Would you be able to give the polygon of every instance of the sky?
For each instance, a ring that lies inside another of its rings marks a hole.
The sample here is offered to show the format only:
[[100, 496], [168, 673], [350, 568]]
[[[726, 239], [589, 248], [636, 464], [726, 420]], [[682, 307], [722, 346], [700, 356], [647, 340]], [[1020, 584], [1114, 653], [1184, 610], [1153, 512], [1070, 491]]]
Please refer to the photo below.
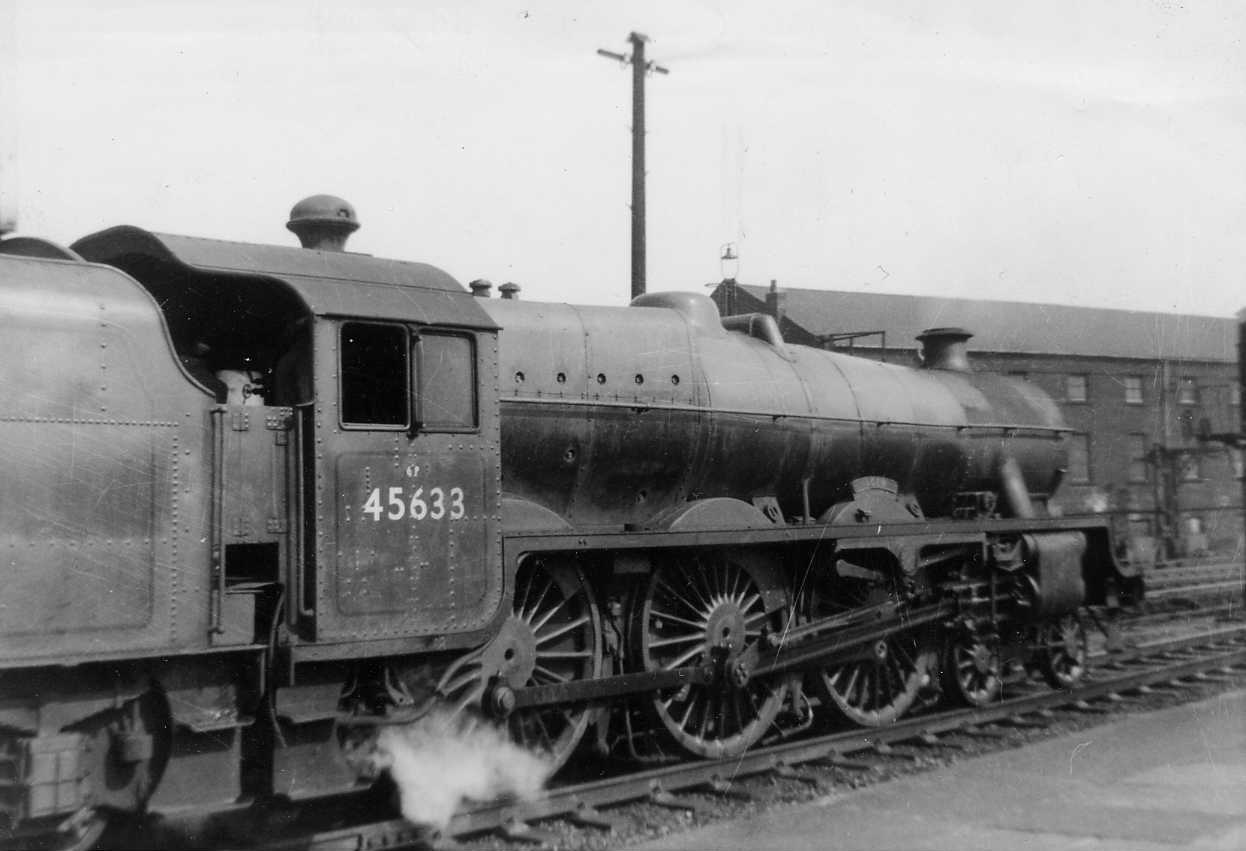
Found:
[[[1057, 303], [1230, 316], [1246, 305], [1246, 9], [1240, 2], [1046, 2], [853, 0], [558, 2], [378, 2], [0, 0], [0, 24], [12, 20], [14, 52], [0, 34], [0, 67], [12, 93], [0, 143], [0, 192], [22, 232], [66, 243], [115, 223], [217, 238], [295, 245], [284, 224], [295, 200], [325, 191], [353, 202], [363, 226], [350, 242], [351, 250], [439, 265], [460, 280], [517, 281], [526, 299], [621, 305], [629, 298], [631, 73], [595, 50], [627, 51], [630, 30], [649, 35], [648, 55], [671, 71], [648, 79], [648, 288], [700, 290], [731, 272], [743, 283]], [[740, 260], [719, 260], [729, 242]]]

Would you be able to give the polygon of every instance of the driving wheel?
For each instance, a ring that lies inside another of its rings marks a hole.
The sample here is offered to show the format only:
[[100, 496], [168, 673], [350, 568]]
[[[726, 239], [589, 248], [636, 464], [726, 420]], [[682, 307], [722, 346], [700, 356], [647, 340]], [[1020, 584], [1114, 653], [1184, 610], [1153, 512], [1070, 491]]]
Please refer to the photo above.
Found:
[[648, 579], [635, 624], [641, 662], [646, 672], [711, 665], [719, 674], [711, 684], [691, 684], [661, 691], [652, 698], [651, 707], [662, 729], [683, 749], [700, 757], [719, 758], [738, 755], [762, 738], [774, 721], [787, 694], [786, 680], [781, 676], [750, 678], [737, 662], [744, 650], [762, 641], [768, 632], [782, 631], [788, 611], [787, 605], [768, 610], [763, 590], [766, 577], [760, 568], [723, 557], [664, 563]]

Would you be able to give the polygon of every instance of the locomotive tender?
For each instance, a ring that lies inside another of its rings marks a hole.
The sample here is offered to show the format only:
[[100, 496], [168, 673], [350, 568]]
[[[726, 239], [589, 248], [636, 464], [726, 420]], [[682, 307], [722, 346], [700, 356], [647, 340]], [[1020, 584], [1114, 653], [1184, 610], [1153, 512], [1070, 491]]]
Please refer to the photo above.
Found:
[[180, 817], [346, 792], [368, 783], [367, 743], [378, 725], [417, 721], [436, 704], [486, 713], [561, 764], [593, 727], [597, 746], [637, 754], [734, 755], [771, 732], [808, 724], [815, 704], [859, 724], [889, 724], [929, 690], [979, 704], [996, 699], [1009, 661], [1041, 669], [1056, 686], [1073, 682], [1084, 664], [1085, 636], [1077, 609], [1141, 592], [1136, 578], [1114, 561], [1104, 521], [1048, 516], [1044, 505], [1062, 475], [1064, 426], [1054, 403], [1031, 384], [970, 370], [957, 328], [927, 333], [924, 368], [910, 368], [786, 344], [770, 316], [726, 317], [703, 294], [650, 293], [619, 309], [475, 297], [438, 268], [344, 252], [355, 212], [341, 199], [313, 195], [291, 211], [303, 248], [249, 245], [112, 227], [65, 248], [27, 237], [0, 242], [0, 544], [7, 550], [5, 591], [0, 592], [0, 846], [50, 838], [64, 847], [89, 847], [109, 819]]

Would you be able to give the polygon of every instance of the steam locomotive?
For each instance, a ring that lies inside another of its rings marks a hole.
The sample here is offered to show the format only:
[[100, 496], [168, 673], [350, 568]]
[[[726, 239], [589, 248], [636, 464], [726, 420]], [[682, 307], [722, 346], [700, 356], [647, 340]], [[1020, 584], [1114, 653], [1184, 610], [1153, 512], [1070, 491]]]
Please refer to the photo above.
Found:
[[110, 820], [173, 818], [346, 793], [372, 781], [363, 754], [378, 727], [416, 722], [434, 707], [486, 715], [559, 765], [585, 743], [638, 756], [727, 756], [830, 712], [864, 726], [891, 723], [928, 692], [982, 705], [997, 699], [1008, 666], [1030, 666], [1060, 688], [1077, 680], [1086, 661], [1082, 606], [1112, 605], [1140, 594], [1138, 577], [1114, 560], [1107, 526], [1098, 519], [1050, 517], [1045, 508], [1066, 463], [1059, 409], [1034, 385], [970, 369], [959, 328], [926, 332], [922, 367], [910, 368], [787, 344], [768, 315], [723, 317], [703, 294], [650, 293], [621, 308], [542, 304], [463, 287], [437, 268], [345, 252], [345, 237], [359, 225], [349, 203], [316, 195], [295, 205], [289, 224], [303, 248], [242, 244], [115, 227], [64, 247], [28, 237], [0, 241], [0, 535], [7, 575], [0, 605], [0, 845], [91, 846]]

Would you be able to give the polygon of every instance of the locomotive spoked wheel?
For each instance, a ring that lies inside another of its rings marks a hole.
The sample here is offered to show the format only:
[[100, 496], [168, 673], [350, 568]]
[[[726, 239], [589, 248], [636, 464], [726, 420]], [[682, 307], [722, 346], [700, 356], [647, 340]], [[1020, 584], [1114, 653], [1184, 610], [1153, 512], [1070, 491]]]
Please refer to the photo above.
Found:
[[1037, 631], [1037, 663], [1045, 679], [1055, 689], [1066, 689], [1074, 687], [1085, 674], [1088, 651], [1086, 630], [1080, 618], [1074, 614], [1068, 614], [1058, 619], [1042, 624]]
[[863, 658], [820, 670], [818, 680], [824, 701], [846, 720], [862, 726], [875, 727], [894, 723], [912, 707], [924, 685], [928, 683], [935, 656], [922, 631], [909, 631], [875, 641], [867, 648]]
[[999, 700], [1002, 690], [1002, 667], [998, 651], [991, 643], [981, 636], [966, 633], [950, 639], [945, 651], [944, 688], [956, 701], [969, 706], [987, 706]]
[[[517, 578], [514, 610], [502, 629], [502, 677], [512, 688], [563, 684], [597, 677], [602, 667], [600, 612], [579, 568], [569, 563], [556, 564], [533, 560], [522, 567]], [[582, 706], [549, 705], [516, 711], [507, 719], [512, 738], [524, 747], [547, 754], [555, 768], [564, 765], [584, 735], [590, 719], [590, 711]]]
[[738, 755], [762, 738], [777, 716], [787, 692], [786, 680], [781, 677], [751, 678], [737, 675], [734, 663], [744, 649], [762, 639], [764, 630], [782, 630], [786, 608], [766, 612], [760, 578], [753, 568], [727, 560], [698, 562], [661, 565], [649, 578], [635, 628], [644, 669], [652, 671], [713, 664], [726, 674], [711, 684], [692, 684], [658, 693], [651, 701], [657, 720], [679, 747], [700, 757], [717, 758]]

